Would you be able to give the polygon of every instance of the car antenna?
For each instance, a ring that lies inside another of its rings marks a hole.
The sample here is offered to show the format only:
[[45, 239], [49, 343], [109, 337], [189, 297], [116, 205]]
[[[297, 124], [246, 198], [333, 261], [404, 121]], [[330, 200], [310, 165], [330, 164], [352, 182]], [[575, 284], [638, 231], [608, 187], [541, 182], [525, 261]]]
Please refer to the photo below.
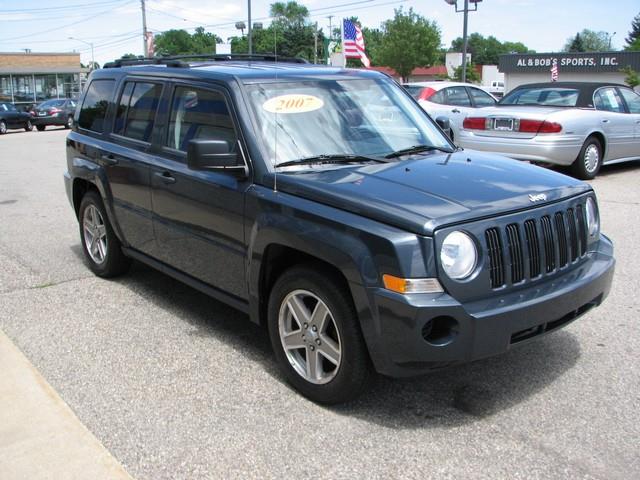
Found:
[[[278, 118], [277, 107], [274, 110], [274, 159], [273, 163], [274, 169], [274, 192], [278, 193], [277, 192], [277, 150], [278, 140], [277, 136], [278, 130]], [[274, 30], [274, 58], [275, 76], [275, 80], [276, 86], [278, 79], [278, 71], [277, 64], [278, 60], [277, 53], [277, 22], [271, 22], [276, 24]]]

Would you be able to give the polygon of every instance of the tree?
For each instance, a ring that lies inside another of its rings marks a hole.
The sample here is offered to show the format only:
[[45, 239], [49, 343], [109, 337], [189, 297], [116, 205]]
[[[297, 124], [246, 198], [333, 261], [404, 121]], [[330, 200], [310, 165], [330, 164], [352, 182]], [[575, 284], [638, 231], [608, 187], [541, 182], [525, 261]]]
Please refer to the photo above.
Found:
[[[476, 69], [476, 65], [472, 62], [467, 63], [466, 77], [466, 81], [473, 83], [481, 83], [481, 78]], [[452, 79], [452, 80], [460, 82], [462, 81], [462, 66], [460, 65], [454, 69], [454, 73]]]
[[632, 89], [640, 85], [640, 74], [633, 70], [631, 66], [627, 66], [620, 70], [626, 74], [625, 81]]
[[[638, 45], [638, 40], [640, 40], [640, 14], [636, 15], [632, 21], [632, 29], [629, 33], [628, 37], [626, 38], [627, 46], [627, 50], [634, 45]], [[637, 47], [633, 49], [638, 49]]]
[[[478, 33], [472, 33], [468, 38], [468, 47], [467, 51], [471, 54], [473, 60], [476, 64], [489, 65], [499, 63], [499, 56], [503, 54], [516, 53], [533, 53], [525, 45], [520, 42], [502, 42], [493, 36], [485, 37]], [[463, 38], [459, 37], [452, 41], [450, 51], [457, 52], [463, 52]]]
[[625, 48], [625, 50], [630, 51], [640, 51], [640, 38], [637, 38], [630, 44]]
[[415, 67], [430, 66], [436, 61], [441, 40], [440, 30], [437, 24], [417, 14], [410, 8], [406, 14], [401, 7], [395, 10], [394, 18], [383, 23], [383, 32], [382, 41], [377, 49], [379, 60], [382, 64], [393, 68], [405, 82]]
[[607, 32], [601, 31], [597, 32], [589, 29], [584, 29], [573, 37], [569, 38], [563, 50], [566, 52], [590, 52], [605, 51], [609, 50], [609, 40], [610, 38]]
[[155, 36], [155, 50], [158, 55], [177, 55], [200, 54], [214, 54], [216, 50], [216, 44], [223, 41], [216, 35], [205, 31], [203, 27], [197, 27], [194, 34], [190, 34], [185, 30], [172, 29]]
[[576, 35], [570, 43], [569, 43], [567, 47], [566, 45], [564, 50], [568, 52], [585, 52], [585, 48], [579, 32]]

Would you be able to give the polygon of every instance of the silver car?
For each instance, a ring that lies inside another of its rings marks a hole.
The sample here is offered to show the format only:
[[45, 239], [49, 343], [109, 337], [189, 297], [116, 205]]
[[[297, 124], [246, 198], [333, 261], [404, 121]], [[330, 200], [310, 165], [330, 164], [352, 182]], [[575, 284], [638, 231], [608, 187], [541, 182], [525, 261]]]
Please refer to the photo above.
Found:
[[471, 115], [465, 118], [457, 143], [464, 148], [502, 153], [516, 159], [571, 166], [572, 174], [581, 179], [593, 179], [603, 164], [629, 160], [640, 159], [640, 95], [624, 85], [604, 83], [569, 82], [555, 82], [523, 85], [511, 91], [493, 108], [484, 109], [481, 115]]
[[444, 116], [449, 119], [452, 141], [457, 140], [464, 118], [476, 114], [479, 108], [495, 106], [498, 100], [480, 87], [466, 83], [439, 81], [431, 82], [416, 82], [404, 84], [404, 88], [415, 98], [423, 109], [434, 119]]

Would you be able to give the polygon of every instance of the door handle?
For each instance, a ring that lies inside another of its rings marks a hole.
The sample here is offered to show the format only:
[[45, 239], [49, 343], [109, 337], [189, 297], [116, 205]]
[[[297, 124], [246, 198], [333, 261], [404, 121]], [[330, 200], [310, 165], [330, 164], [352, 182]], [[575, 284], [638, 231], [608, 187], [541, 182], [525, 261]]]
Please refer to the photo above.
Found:
[[102, 154], [100, 158], [107, 164], [110, 165], [114, 165], [118, 164], [118, 160], [111, 154]]
[[454, 113], [461, 113], [461, 111], [459, 109], [455, 108], [451, 110], [453, 114]]
[[172, 176], [170, 172], [166, 171], [162, 172], [155, 172], [154, 175], [160, 179], [163, 183], [168, 184], [172, 184], [176, 183], [176, 178]]

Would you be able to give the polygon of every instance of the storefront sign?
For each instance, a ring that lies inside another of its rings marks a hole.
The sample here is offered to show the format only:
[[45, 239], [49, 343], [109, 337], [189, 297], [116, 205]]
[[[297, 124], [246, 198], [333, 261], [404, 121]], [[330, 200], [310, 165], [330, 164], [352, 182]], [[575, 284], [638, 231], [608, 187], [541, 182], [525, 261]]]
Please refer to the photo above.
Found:
[[574, 54], [568, 53], [552, 54], [516, 54], [500, 56], [499, 70], [506, 73], [517, 72], [524, 73], [528, 72], [547, 71], [555, 64], [560, 72], [617, 72], [626, 66], [630, 66], [636, 70], [640, 70], [640, 52], [607, 52], [605, 53], [580, 53]]

